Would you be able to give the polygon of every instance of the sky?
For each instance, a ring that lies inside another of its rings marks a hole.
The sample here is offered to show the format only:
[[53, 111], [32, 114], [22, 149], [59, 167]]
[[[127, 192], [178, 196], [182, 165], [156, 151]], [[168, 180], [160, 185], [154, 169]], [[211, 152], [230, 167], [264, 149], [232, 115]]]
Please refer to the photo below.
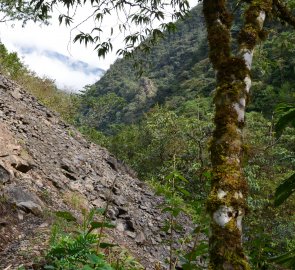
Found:
[[[92, 71], [96, 68], [107, 70], [117, 57], [115, 52], [123, 46], [123, 35], [116, 32], [112, 41], [114, 47], [113, 52], [107, 55], [105, 59], [99, 58], [91, 46], [86, 48], [85, 46], [78, 43], [73, 44], [71, 41], [78, 31], [71, 32], [71, 28], [64, 25], [59, 25], [57, 17], [61, 10], [55, 10], [50, 25], [42, 25], [29, 22], [24, 28], [20, 22], [12, 22], [0, 23], [0, 40], [6, 46], [9, 51], [17, 52], [23, 61], [29, 68], [37, 73], [41, 77], [45, 76], [54, 80], [59, 88], [76, 92], [83, 89], [83, 86], [96, 82], [104, 74], [100, 71]], [[109, 35], [111, 26], [115, 26], [119, 23], [120, 19], [113, 15], [105, 19], [101, 27], [102, 29], [106, 30], [104, 34], [105, 36]], [[75, 20], [73, 26], [87, 18], [89, 11], [87, 7], [76, 12]], [[78, 28], [83, 32], [93, 26], [93, 22], [89, 20]], [[72, 65], [78, 61], [86, 63], [87, 68], [76, 68], [80, 65]], [[198, 0], [190, 0], [191, 6], [194, 6]]]
[[[41, 77], [45, 76], [55, 80], [58, 87], [74, 91], [81, 90], [87, 84], [91, 84], [95, 82], [100, 78], [101, 74], [90, 73], [82, 69], [73, 69], [69, 64], [58, 57], [54, 57], [47, 52], [55, 52], [61, 55], [67, 56], [70, 62], [83, 61], [93, 68], [100, 68], [106, 71], [115, 60], [116, 56], [114, 52], [110, 54], [104, 59], [99, 58], [93, 49], [77, 43], [73, 44], [71, 41], [70, 28], [63, 25], [59, 25], [57, 18], [53, 18], [50, 25], [44, 25], [36, 24], [32, 22], [28, 22], [24, 28], [20, 22], [12, 22], [0, 23], [0, 38], [9, 51], [17, 52], [27, 66]], [[83, 13], [76, 21], [83, 20]]]

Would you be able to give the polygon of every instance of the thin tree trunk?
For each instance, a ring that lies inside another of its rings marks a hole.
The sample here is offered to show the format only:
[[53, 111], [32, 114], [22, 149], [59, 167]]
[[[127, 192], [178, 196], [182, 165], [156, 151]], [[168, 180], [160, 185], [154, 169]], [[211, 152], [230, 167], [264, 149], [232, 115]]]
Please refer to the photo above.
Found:
[[217, 85], [214, 102], [215, 106], [215, 128], [210, 149], [213, 175], [207, 207], [211, 217], [211, 235], [209, 240], [210, 252], [209, 270], [248, 270], [250, 267], [242, 246], [242, 220], [246, 212], [247, 184], [243, 174], [241, 163], [242, 151], [242, 131], [245, 120], [245, 112], [246, 102], [251, 86], [250, 68], [251, 69], [254, 48], [263, 33], [262, 28], [266, 13], [272, 6], [272, 1], [252, 1], [245, 13], [245, 24], [238, 36], [239, 50], [238, 56], [231, 56], [231, 36], [230, 32], [232, 20], [232, 16], [228, 10], [224, 0], [203, 0], [203, 8], [207, 26], [209, 46], [210, 59], [216, 71]]

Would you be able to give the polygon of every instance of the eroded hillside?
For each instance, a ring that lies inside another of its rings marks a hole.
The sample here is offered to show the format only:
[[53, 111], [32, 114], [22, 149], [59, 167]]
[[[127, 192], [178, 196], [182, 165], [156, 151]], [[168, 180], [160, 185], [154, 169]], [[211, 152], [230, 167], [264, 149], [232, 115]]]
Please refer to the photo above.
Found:
[[[163, 262], [168, 255], [168, 247], [162, 244], [167, 235], [160, 229], [164, 226], [165, 217], [157, 206], [164, 200], [156, 195], [147, 186], [138, 180], [130, 169], [121, 163], [105, 149], [87, 141], [74, 129], [60, 120], [58, 116], [50, 111], [15, 83], [0, 74], [0, 183], [1, 187], [0, 216], [0, 269], [16, 269], [21, 265], [25, 265], [28, 269], [32, 269], [38, 258], [42, 257], [43, 251], [47, 244], [50, 232], [51, 218], [50, 213], [57, 210], [67, 210], [79, 215], [79, 206], [88, 208], [95, 207], [104, 207], [106, 200], [110, 197], [111, 204], [107, 215], [117, 227], [109, 233], [114, 242], [128, 248], [131, 253], [148, 269], [153, 269], [158, 261]], [[189, 229], [188, 220], [183, 220], [183, 224]]]

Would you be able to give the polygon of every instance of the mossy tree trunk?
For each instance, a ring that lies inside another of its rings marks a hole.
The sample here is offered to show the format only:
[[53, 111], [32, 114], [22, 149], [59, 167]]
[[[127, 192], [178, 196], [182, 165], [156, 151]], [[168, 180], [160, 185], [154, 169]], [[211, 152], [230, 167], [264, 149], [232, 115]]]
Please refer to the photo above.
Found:
[[203, 7], [208, 33], [210, 59], [216, 71], [217, 85], [215, 96], [215, 129], [210, 150], [213, 174], [212, 183], [207, 205], [211, 218], [211, 235], [209, 240], [210, 250], [210, 257], [209, 270], [245, 270], [250, 268], [242, 246], [242, 220], [246, 212], [247, 184], [242, 169], [241, 161], [243, 145], [242, 138], [242, 131], [245, 121], [245, 107], [251, 84], [250, 73], [254, 47], [265, 34], [262, 29], [266, 14], [271, 10], [272, 1], [262, 1], [254, 0], [249, 3], [245, 13], [245, 23], [238, 36], [238, 52], [234, 55], [231, 49], [231, 26], [233, 17], [229, 11], [225, 0], [203, 0]]

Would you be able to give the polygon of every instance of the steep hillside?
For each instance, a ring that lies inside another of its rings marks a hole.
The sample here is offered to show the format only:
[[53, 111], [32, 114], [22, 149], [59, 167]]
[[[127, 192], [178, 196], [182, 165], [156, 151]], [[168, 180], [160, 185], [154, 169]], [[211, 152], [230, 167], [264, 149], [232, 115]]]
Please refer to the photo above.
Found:
[[[117, 228], [110, 231], [109, 236], [114, 242], [127, 247], [134, 256], [148, 269], [153, 269], [158, 261], [163, 262], [169, 253], [168, 247], [162, 243], [168, 235], [160, 229], [164, 226], [166, 217], [162, 214], [157, 206], [163, 202], [162, 198], [158, 197], [144, 184], [135, 177], [134, 172], [120, 162], [105, 149], [88, 142], [74, 129], [59, 119], [57, 115], [48, 110], [22, 88], [2, 75], [0, 75], [0, 193], [0, 269], [16, 269], [22, 264], [28, 269], [36, 269], [36, 265], [48, 243], [52, 218], [52, 212], [58, 210], [69, 210], [78, 216], [82, 208], [105, 207], [106, 201], [110, 201], [108, 215]], [[189, 221], [183, 216], [186, 231], [189, 231]]]
[[[199, 94], [208, 96], [214, 87], [214, 75], [207, 58], [207, 49], [205, 37], [205, 29], [201, 12], [201, 7], [196, 7], [185, 20], [177, 23], [177, 30], [169, 35], [167, 34], [165, 38], [152, 48], [150, 53], [135, 53], [134, 59], [120, 59], [116, 61], [99, 81], [88, 89], [85, 94], [84, 99], [83, 113], [86, 118], [94, 113], [96, 109], [93, 99], [99, 102], [106, 94], [113, 93], [124, 100], [121, 108], [110, 106], [103, 119], [96, 118], [93, 122], [92, 125], [101, 129], [107, 129], [111, 124], [118, 123], [132, 123], [136, 121], [155, 104], [162, 104], [168, 101], [174, 107], [185, 100], [192, 99]], [[143, 70], [143, 74], [139, 78], [139, 69]], [[202, 76], [196, 77], [195, 74], [200, 74], [201, 71]], [[134, 67], [135, 63], [139, 64], [138, 68]]]

